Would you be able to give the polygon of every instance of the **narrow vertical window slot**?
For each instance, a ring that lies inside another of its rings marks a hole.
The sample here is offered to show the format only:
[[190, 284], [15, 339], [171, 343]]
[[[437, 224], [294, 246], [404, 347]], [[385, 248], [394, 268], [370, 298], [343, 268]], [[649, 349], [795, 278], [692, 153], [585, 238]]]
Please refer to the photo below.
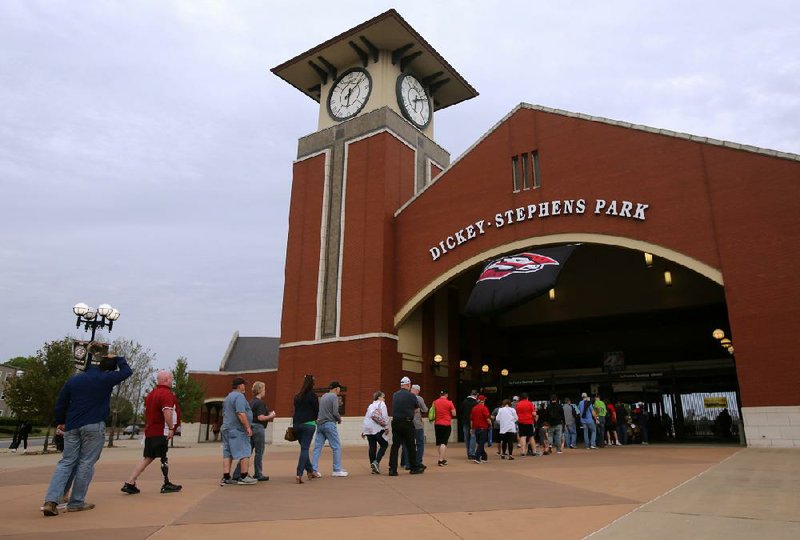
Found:
[[530, 189], [531, 185], [531, 181], [529, 173], [529, 162], [527, 153], [520, 154], [522, 166], [522, 181], [524, 190]]
[[520, 182], [518, 166], [519, 167], [518, 161], [518, 156], [512, 156], [512, 169], [513, 189], [515, 192], [520, 190]]
[[541, 187], [541, 178], [540, 163], [539, 154], [538, 150], [534, 150], [531, 154], [533, 165], [533, 188], [536, 189]]

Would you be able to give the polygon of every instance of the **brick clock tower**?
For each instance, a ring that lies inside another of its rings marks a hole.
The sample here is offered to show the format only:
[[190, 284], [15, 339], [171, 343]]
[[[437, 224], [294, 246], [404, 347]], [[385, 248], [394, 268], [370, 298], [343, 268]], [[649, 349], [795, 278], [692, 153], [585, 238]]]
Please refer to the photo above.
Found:
[[[450, 155], [434, 142], [434, 112], [478, 95], [476, 91], [394, 10], [390, 10], [272, 69], [274, 73], [319, 104], [318, 131], [300, 139], [293, 174], [286, 261], [276, 406], [281, 417], [291, 416], [293, 395], [297, 392], [305, 374], [314, 374], [318, 389], [337, 379], [344, 387], [344, 416], [360, 420], [375, 390], [394, 392], [404, 374], [433, 385], [434, 381], [422, 334], [424, 312], [399, 329], [395, 325], [395, 213], [449, 165]], [[439, 377], [448, 377], [446, 364]], [[452, 376], [435, 385], [445, 386]]]

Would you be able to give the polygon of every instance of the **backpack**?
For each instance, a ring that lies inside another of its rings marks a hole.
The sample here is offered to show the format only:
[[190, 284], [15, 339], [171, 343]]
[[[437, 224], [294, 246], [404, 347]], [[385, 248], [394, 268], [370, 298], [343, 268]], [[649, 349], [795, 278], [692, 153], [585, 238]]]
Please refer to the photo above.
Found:
[[429, 421], [434, 422], [436, 418], [436, 410], [434, 404], [433, 402], [430, 407], [428, 413], [428, 417]]

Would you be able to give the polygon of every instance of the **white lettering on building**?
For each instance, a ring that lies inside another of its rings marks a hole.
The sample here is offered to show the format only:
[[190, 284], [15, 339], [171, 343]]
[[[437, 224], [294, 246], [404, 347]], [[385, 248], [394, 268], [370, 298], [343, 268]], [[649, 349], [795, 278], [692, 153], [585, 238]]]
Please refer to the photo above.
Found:
[[[478, 220], [456, 231], [442, 239], [434, 246], [429, 248], [429, 252], [434, 262], [450, 251], [479, 237], [486, 233], [486, 227], [493, 226], [498, 229], [506, 226], [539, 218], [573, 215], [583, 215], [586, 211], [587, 203], [586, 199], [567, 199], [563, 200], [544, 201], [540, 203], [504, 210], [496, 213], [493, 220]], [[625, 219], [633, 219], [642, 221], [646, 219], [645, 213], [650, 205], [628, 201], [596, 199], [594, 203], [594, 214], [600, 216], [612, 216]]]

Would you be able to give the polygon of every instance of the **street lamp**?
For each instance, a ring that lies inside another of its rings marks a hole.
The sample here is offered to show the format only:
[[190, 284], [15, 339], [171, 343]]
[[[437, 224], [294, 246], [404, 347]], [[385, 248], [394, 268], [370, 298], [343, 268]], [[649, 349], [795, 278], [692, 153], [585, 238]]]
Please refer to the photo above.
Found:
[[95, 335], [97, 328], [107, 328], [110, 333], [113, 327], [113, 323], [119, 318], [120, 312], [108, 304], [102, 304], [96, 309], [82, 302], [77, 304], [73, 308], [73, 312], [77, 317], [76, 324], [76, 328], [80, 328], [83, 323], [85, 332], [91, 328], [91, 341], [94, 341]]
[[438, 370], [438, 369], [441, 365], [443, 361], [443, 358], [441, 354], [436, 354], [433, 359], [432, 365], [431, 365], [434, 370]]
[[82, 302], [73, 306], [73, 313], [77, 316], [76, 328], [84, 327], [84, 331], [91, 329], [91, 337], [89, 342], [77, 341], [73, 342], [73, 357], [78, 367], [81, 371], [91, 364], [93, 355], [98, 353], [107, 354], [108, 348], [107, 344], [94, 344], [95, 335], [98, 328], [107, 328], [111, 332], [115, 321], [119, 318], [120, 312], [108, 304], [102, 304], [96, 309]]

